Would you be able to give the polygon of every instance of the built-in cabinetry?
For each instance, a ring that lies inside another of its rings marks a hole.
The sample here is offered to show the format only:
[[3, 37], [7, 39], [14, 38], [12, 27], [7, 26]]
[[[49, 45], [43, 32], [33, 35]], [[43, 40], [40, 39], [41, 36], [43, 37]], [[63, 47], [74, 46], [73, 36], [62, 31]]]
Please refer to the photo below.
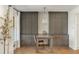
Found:
[[[68, 40], [69, 42], [68, 35], [68, 12], [49, 12], [49, 34], [52, 35], [56, 36], [53, 41], [54, 41], [54, 45], [66, 45], [64, 44], [68, 45], [69, 44]], [[59, 38], [55, 38], [58, 37], [59, 37]], [[60, 37], [61, 37], [62, 38], [60, 38]]]
[[21, 12], [21, 16], [20, 25], [21, 27], [20, 28], [21, 42], [21, 46], [34, 46], [34, 42], [35, 44], [34, 39], [34, 35], [38, 33], [38, 12]]

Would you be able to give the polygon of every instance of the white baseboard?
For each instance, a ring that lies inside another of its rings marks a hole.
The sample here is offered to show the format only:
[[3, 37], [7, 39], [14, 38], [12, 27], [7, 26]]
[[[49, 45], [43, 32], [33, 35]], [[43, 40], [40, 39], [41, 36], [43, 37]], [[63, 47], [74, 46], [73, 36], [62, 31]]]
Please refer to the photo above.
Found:
[[70, 46], [68, 47], [74, 50], [78, 50], [78, 48]]

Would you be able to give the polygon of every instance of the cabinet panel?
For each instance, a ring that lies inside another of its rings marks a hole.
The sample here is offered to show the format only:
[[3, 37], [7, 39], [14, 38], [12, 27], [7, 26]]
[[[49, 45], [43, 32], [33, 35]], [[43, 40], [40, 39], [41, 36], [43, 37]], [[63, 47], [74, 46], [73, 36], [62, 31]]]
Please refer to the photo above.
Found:
[[54, 41], [54, 45], [68, 45], [69, 44], [68, 40], [69, 42], [68, 37], [68, 13], [66, 12], [49, 12], [49, 34], [56, 35], [60, 35], [58, 36], [62, 35], [64, 37], [62, 38], [61, 38], [56, 39], [55, 37]]
[[38, 13], [36, 12], [22, 12], [21, 15], [21, 44], [23, 47], [23, 45], [27, 46], [28, 45], [32, 45], [30, 46], [34, 45], [34, 41], [33, 36], [34, 35], [38, 33]]
[[50, 12], [49, 15], [49, 33], [52, 34], [68, 34], [68, 16], [67, 12]]

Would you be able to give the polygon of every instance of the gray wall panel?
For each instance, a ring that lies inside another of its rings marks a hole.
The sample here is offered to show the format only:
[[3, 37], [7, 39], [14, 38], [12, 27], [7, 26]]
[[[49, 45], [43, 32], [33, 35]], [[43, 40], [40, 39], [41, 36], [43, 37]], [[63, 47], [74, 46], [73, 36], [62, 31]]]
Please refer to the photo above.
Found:
[[49, 33], [52, 34], [68, 34], [68, 16], [67, 12], [49, 12]]
[[25, 45], [26, 46], [33, 46], [35, 42], [34, 43], [33, 35], [37, 34], [38, 32], [38, 13], [36, 12], [22, 12], [21, 15], [21, 46]]
[[62, 35], [64, 37], [62, 38], [55, 38], [54, 41], [54, 45], [68, 45], [69, 44], [68, 33], [68, 13], [66, 12], [49, 12], [49, 34], [56, 35]]

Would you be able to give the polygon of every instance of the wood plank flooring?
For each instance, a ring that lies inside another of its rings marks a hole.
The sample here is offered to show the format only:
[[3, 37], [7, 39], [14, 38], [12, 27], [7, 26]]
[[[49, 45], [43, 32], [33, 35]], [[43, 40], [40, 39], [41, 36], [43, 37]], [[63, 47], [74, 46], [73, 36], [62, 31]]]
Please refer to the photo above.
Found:
[[35, 47], [24, 47], [18, 48], [15, 50], [15, 54], [79, 54], [79, 50], [72, 50], [71, 48], [62, 46], [56, 46], [55, 48], [54, 46], [51, 53], [49, 48], [45, 49], [39, 50], [39, 52], [36, 52], [36, 51]]

